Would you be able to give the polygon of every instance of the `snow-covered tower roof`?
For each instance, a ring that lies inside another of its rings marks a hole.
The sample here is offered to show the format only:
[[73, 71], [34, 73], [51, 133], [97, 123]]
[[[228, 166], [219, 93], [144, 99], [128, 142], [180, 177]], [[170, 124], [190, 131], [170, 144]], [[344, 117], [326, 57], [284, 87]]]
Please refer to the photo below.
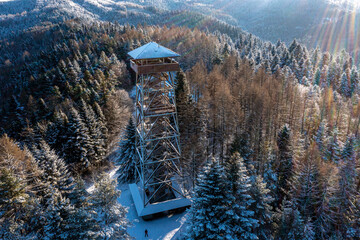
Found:
[[150, 42], [128, 53], [128, 55], [132, 58], [136, 60], [143, 59], [147, 59], [166, 58], [171, 57], [171, 58], [175, 57], [179, 57], [180, 55], [169, 49], [158, 44], [154, 42]]

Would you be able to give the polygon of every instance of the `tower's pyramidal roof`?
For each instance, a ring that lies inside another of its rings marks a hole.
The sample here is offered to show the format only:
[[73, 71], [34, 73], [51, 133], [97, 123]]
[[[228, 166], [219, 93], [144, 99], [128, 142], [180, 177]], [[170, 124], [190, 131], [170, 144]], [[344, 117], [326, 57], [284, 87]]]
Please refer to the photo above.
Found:
[[154, 42], [150, 42], [134, 50], [129, 52], [128, 55], [134, 59], [151, 59], [158, 58], [175, 57], [179, 57], [180, 55], [167, 48], [160, 45]]

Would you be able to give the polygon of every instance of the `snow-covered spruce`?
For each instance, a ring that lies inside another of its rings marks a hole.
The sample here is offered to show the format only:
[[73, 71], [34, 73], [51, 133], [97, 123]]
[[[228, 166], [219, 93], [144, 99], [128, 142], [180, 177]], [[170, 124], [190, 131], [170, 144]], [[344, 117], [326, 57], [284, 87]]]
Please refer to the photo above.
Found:
[[73, 190], [74, 186], [74, 180], [71, 175], [65, 162], [62, 158], [59, 158], [53, 150], [49, 146], [45, 141], [41, 141], [38, 148], [33, 150], [33, 155], [37, 162], [39, 167], [43, 172], [42, 179], [44, 184], [49, 185], [53, 187], [62, 194], [66, 196]]
[[230, 224], [232, 212], [227, 208], [230, 206], [231, 202], [228, 195], [224, 171], [223, 167], [213, 158], [204, 168], [203, 172], [200, 175], [195, 190], [195, 194], [192, 206], [189, 212], [189, 225], [186, 233], [183, 239], [231, 239], [233, 233]]
[[276, 202], [277, 200], [277, 206], [279, 206], [288, 194], [290, 186], [289, 185], [289, 180], [291, 179], [293, 172], [293, 152], [291, 142], [291, 129], [286, 123], [279, 132], [277, 137], [278, 155], [278, 180], [277, 184], [278, 190], [277, 197]]
[[301, 216], [300, 213], [296, 207], [292, 202], [285, 200], [281, 203], [281, 207], [279, 215], [280, 225], [277, 233], [275, 239], [282, 240], [296, 240], [301, 239], [312, 240], [315, 238], [305, 238], [305, 234], [307, 235], [309, 234], [305, 232], [305, 226], [304, 221]]
[[84, 122], [88, 129], [88, 133], [90, 137], [90, 148], [88, 153], [91, 164], [96, 165], [102, 161], [106, 153], [106, 135], [103, 131], [106, 126], [104, 126], [104, 122], [102, 121], [101, 116], [97, 116], [93, 108], [89, 105], [81, 98], [80, 105], [81, 109], [80, 114]]
[[229, 209], [227, 213], [230, 217], [229, 220], [230, 228], [232, 229], [230, 234], [232, 239], [258, 239], [258, 237], [253, 233], [253, 229], [259, 226], [258, 224], [258, 220], [254, 219], [254, 211], [250, 210], [251, 204], [255, 203], [250, 193], [251, 189], [251, 181], [248, 175], [248, 171], [244, 163], [243, 157], [242, 159], [239, 153], [235, 152], [231, 158], [227, 159], [225, 163], [226, 175], [226, 185], [228, 189], [228, 196], [230, 203]]
[[91, 197], [91, 202], [93, 209], [96, 213], [96, 221], [99, 228], [97, 232], [101, 239], [132, 239], [127, 232], [127, 228], [131, 225], [126, 217], [127, 209], [117, 202], [121, 192], [116, 189], [117, 185], [117, 181], [115, 179], [111, 179], [107, 174], [102, 174], [99, 178], [95, 183], [95, 189]]
[[118, 178], [119, 182], [127, 183], [134, 182], [136, 177], [136, 164], [138, 164], [139, 159], [136, 151], [135, 138], [136, 130], [132, 118], [130, 118], [128, 125], [126, 129], [125, 138], [120, 144], [120, 153], [118, 161], [119, 166], [120, 166], [117, 172], [120, 176]]
[[46, 202], [47, 207], [45, 210], [44, 215], [46, 222], [44, 226], [43, 239], [49, 240], [52, 239], [95, 239], [96, 235], [95, 228], [96, 227], [95, 222], [91, 217], [90, 212], [85, 210], [82, 208], [75, 208], [75, 206], [70, 203], [70, 200], [64, 197], [58, 192], [54, 188], [49, 196], [47, 203]]
[[80, 116], [79, 112], [73, 107], [71, 107], [69, 112], [69, 116], [68, 120], [65, 124], [66, 130], [65, 138], [66, 142], [63, 146], [64, 156], [66, 156], [66, 161], [67, 159], [68, 164], [78, 164], [82, 168], [86, 168], [90, 166], [90, 162], [88, 154], [88, 149], [91, 149], [91, 141], [88, 133], [89, 131]]
[[257, 236], [259, 240], [268, 240], [272, 239], [272, 234], [274, 230], [273, 217], [273, 209], [271, 205], [274, 199], [270, 194], [270, 190], [267, 188], [267, 184], [263, 180], [262, 176], [258, 175], [254, 180], [251, 187], [251, 195], [254, 201], [249, 208], [254, 212], [253, 218], [258, 221], [257, 227], [255, 228], [254, 232]]

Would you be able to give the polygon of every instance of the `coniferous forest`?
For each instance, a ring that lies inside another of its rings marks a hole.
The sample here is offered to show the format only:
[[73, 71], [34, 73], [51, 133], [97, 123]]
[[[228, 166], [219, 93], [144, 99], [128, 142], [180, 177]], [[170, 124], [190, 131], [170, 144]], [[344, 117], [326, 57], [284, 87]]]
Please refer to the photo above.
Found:
[[[119, 203], [120, 185], [134, 182], [136, 178], [135, 166], [139, 160], [135, 147], [134, 96], [135, 77], [129, 65], [127, 53], [149, 42], [154, 41], [180, 54], [178, 61], [182, 70], [177, 74], [175, 95], [179, 126], [181, 151], [181, 166], [191, 186], [192, 206], [187, 210], [185, 226], [176, 239], [234, 239], [323, 240], [360, 239], [360, 132], [360, 70], [352, 55], [344, 50], [333, 54], [308, 47], [294, 39], [290, 44], [280, 41], [271, 43], [223, 22], [185, 11], [173, 16], [188, 20], [161, 24], [162, 16], [157, 24], [125, 24], [117, 22], [87, 22], [80, 19], [70, 19], [22, 31], [0, 40], [0, 239], [134, 239], [128, 232], [134, 223], [127, 218], [128, 209]], [[107, 172], [116, 168], [116, 177], [112, 178]]]

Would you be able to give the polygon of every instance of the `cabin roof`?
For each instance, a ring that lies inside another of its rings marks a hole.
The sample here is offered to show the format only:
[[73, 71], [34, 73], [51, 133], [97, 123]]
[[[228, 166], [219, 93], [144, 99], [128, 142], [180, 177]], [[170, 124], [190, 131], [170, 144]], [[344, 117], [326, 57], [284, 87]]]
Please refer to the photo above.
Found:
[[158, 44], [154, 42], [150, 42], [128, 53], [129, 56], [134, 59], [153, 59], [158, 58], [175, 57], [179, 57], [180, 55], [169, 49]]

